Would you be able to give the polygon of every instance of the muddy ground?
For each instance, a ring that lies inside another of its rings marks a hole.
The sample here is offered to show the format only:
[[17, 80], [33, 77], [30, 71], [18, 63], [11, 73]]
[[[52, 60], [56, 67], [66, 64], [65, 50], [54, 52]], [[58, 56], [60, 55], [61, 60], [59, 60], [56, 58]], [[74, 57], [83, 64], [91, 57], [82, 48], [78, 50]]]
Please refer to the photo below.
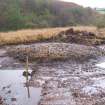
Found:
[[[62, 31], [57, 37], [53, 37], [40, 44], [40, 43], [29, 45], [8, 46], [2, 47], [0, 49], [0, 69], [3, 70], [8, 69], [12, 70], [15, 69], [24, 68], [25, 66], [25, 62], [27, 53], [28, 50], [29, 57], [34, 60], [29, 63], [29, 67], [32, 68], [31, 78], [28, 84], [27, 85], [35, 87], [40, 87], [42, 88], [41, 95], [41, 99], [38, 104], [39, 105], [105, 105], [105, 68], [100, 67], [96, 64], [100, 64], [101, 62], [105, 62], [105, 39], [102, 39], [95, 34], [90, 32], [84, 31], [75, 31], [72, 29], [70, 29], [66, 31]], [[0, 105], [4, 105], [5, 101], [5, 99], [3, 103], [2, 96], [0, 96]], [[45, 58], [49, 58], [47, 57], [54, 58], [54, 60], [45, 60]], [[68, 59], [58, 60], [57, 57], [59, 58], [63, 58], [65, 57], [70, 59]], [[38, 59], [39, 57], [40, 59], [41, 60], [36, 59], [36, 54]], [[79, 45], [82, 44], [84, 45]], [[79, 56], [81, 57], [76, 57]], [[44, 58], [43, 60], [41, 59]]]
[[[96, 62], [91, 60], [87, 62], [78, 62], [70, 60], [71, 61], [65, 62], [59, 62], [39, 64], [38, 67], [38, 68], [32, 78], [32, 82], [35, 86], [39, 86], [43, 87], [42, 92], [42, 99], [39, 104], [40, 105], [104, 105], [105, 101], [104, 99], [105, 97], [105, 70], [95, 66]], [[34, 69], [37, 67], [35, 66], [33, 69]]]
[[[33, 72], [32, 77], [30, 81], [29, 85], [36, 87], [42, 87], [42, 97], [38, 105], [104, 105], [105, 103], [105, 69], [101, 68], [96, 66], [97, 63], [104, 62], [105, 60], [103, 57], [98, 57], [95, 59], [90, 59], [83, 61], [71, 59], [62, 61], [43, 62], [41, 63], [39, 62], [35, 63], [37, 62], [30, 63], [30, 67], [32, 67]], [[13, 58], [8, 56], [7, 51], [8, 47], [4, 47], [0, 49], [0, 68], [3, 69], [9, 68], [7, 69], [19, 68], [24, 67], [24, 63], [18, 61]], [[101, 47], [99, 48], [104, 49], [104, 45]]]

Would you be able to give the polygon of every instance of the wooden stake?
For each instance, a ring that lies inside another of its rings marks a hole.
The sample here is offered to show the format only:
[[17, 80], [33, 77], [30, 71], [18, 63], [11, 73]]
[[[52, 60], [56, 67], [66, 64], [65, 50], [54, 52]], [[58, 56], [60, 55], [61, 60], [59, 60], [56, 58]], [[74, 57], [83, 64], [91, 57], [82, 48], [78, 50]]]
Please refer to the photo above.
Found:
[[26, 79], [28, 83], [28, 64], [29, 66], [28, 58], [28, 54], [26, 57]]

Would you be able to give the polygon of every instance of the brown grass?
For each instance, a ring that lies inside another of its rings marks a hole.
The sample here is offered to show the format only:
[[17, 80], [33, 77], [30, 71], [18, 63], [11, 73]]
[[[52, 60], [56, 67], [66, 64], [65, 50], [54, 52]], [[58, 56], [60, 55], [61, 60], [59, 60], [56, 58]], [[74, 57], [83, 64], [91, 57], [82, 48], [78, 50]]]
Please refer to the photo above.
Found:
[[[26, 43], [35, 42], [42, 39], [47, 39], [53, 36], [55, 36], [61, 31], [67, 30], [67, 29], [71, 27], [61, 27], [59, 28], [51, 28], [39, 29], [35, 29], [21, 30], [17, 31], [5, 32], [1, 32], [0, 35], [0, 45], [3, 45], [16, 44]], [[95, 27], [88, 27], [80, 26], [78, 27], [74, 27], [75, 30], [84, 30], [93, 32], [97, 32], [97, 28]]]
[[21, 30], [17, 31], [5, 32], [1, 32], [0, 35], [0, 45], [16, 44], [25, 43], [36, 41], [41, 39], [39, 38], [45, 38], [46, 39], [51, 37], [57, 35], [60, 31], [68, 29], [69, 28], [47, 28], [49, 29], [45, 28], [47, 29], [35, 29]]

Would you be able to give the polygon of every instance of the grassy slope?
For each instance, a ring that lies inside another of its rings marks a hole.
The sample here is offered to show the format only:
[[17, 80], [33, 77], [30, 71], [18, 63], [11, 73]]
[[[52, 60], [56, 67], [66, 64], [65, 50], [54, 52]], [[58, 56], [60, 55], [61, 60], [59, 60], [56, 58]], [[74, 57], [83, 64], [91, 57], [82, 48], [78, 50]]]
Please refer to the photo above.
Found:
[[38, 28], [47, 27], [61, 27], [81, 24], [82, 25], [90, 25], [95, 22], [93, 21], [96, 20], [98, 14], [90, 8], [84, 8], [81, 6], [77, 4], [73, 3], [64, 2], [57, 0], [0, 0], [0, 31], [16, 30], [19, 29], [29, 28], [33, 28], [40, 27]]

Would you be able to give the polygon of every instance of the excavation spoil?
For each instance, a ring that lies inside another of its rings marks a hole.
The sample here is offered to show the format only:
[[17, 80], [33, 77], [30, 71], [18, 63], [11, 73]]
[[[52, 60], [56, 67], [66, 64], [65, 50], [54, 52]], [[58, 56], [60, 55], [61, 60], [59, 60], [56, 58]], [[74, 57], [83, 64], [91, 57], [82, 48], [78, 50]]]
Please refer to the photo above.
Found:
[[87, 31], [75, 30], [72, 28], [69, 29], [64, 31], [62, 31], [57, 35], [49, 39], [49, 41], [60, 42], [73, 43], [87, 45], [98, 45], [105, 44], [105, 38], [102, 38], [98, 36], [100, 35], [96, 35], [99, 33], [91, 32]]
[[29, 60], [44, 59], [44, 60], [48, 59], [52, 60], [53, 58], [53, 60], [62, 59], [84, 59], [93, 58], [99, 56], [100, 56], [105, 53], [97, 47], [88, 46], [75, 44], [63, 43], [36, 43], [38, 44], [28, 45], [21, 45], [11, 48], [13, 49], [9, 48], [8, 50], [8, 54], [13, 57], [15, 58], [23, 61], [26, 60], [26, 57], [28, 54]]

